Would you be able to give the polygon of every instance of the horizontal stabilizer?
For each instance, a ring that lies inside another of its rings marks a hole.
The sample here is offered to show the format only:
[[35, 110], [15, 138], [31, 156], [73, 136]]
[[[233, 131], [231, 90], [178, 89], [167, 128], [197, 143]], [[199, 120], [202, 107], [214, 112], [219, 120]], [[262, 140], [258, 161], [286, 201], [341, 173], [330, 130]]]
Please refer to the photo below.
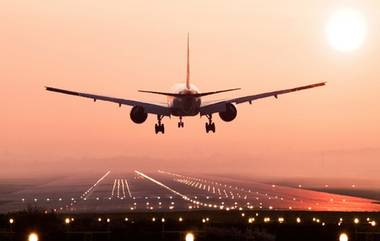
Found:
[[162, 92], [152, 91], [142, 90], [138, 90], [139, 92], [155, 94], [163, 95], [167, 96], [178, 97], [192, 96], [193, 97], [199, 97], [216, 94], [226, 92], [238, 90], [240, 90], [240, 88], [232, 88], [234, 89], [229, 89], [216, 91], [200, 93], [190, 93], [192, 92], [186, 93], [172, 93]]
[[232, 89], [222, 90], [210, 92], [200, 93], [196, 95], [200, 96], [204, 96], [216, 94], [220, 93], [234, 91], [242, 89], [240, 88], [234, 88]]
[[176, 96], [181, 96], [181, 94], [173, 93], [164, 92], [152, 91], [142, 90], [138, 90], [138, 92], [148, 93], [162, 95], [169, 96], [178, 97]]

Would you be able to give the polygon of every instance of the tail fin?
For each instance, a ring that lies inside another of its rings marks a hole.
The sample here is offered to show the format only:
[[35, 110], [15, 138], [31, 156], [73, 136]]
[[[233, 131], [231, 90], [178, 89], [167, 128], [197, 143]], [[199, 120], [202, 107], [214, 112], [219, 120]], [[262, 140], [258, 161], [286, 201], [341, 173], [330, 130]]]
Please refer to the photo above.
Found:
[[190, 89], [190, 68], [189, 57], [190, 53], [189, 46], [189, 34], [188, 32], [187, 39], [187, 66], [186, 81], [186, 88], [189, 89]]

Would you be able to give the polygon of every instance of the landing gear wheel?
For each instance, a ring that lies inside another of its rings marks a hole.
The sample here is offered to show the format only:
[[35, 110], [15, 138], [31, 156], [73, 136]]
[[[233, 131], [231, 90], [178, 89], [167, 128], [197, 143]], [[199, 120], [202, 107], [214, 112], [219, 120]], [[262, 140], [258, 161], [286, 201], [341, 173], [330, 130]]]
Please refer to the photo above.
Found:
[[207, 115], [207, 117], [209, 121], [210, 122], [206, 122], [205, 125], [206, 133], [209, 133], [211, 130], [214, 134], [215, 132], [215, 123], [212, 122], [212, 117], [211, 115]]
[[211, 130], [214, 134], [215, 132], [215, 123], [205, 123], [205, 128], [207, 133], [209, 133]]
[[163, 135], [165, 132], [164, 124], [161, 124], [161, 121], [163, 117], [164, 116], [158, 115], [157, 116], [158, 123], [156, 124], [155, 125], [155, 132], [157, 135], [160, 131]]
[[215, 132], [215, 123], [212, 123], [210, 126], [211, 132], [212, 130], [214, 134]]
[[182, 120], [182, 116], [179, 117], [178, 128], [183, 128], [184, 126], [184, 122]]
[[155, 132], [157, 135], [159, 131], [159, 127], [156, 123], [155, 125]]
[[164, 134], [165, 132], [164, 124], [162, 124], [161, 127], [161, 133]]
[[165, 132], [164, 124], [155, 124], [155, 132], [157, 135], [160, 131], [163, 135]]

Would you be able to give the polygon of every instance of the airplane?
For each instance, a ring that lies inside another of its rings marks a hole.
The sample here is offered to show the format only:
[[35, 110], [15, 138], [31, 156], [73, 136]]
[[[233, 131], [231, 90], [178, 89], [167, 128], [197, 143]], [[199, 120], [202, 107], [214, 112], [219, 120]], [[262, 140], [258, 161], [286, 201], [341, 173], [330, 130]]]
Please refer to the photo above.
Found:
[[176, 90], [172, 92], [164, 92], [144, 90], [137, 90], [140, 92], [167, 96], [167, 104], [151, 103], [140, 101], [78, 92], [52, 87], [45, 87], [47, 91], [93, 99], [94, 103], [99, 100], [117, 103], [120, 107], [123, 105], [132, 106], [130, 113], [130, 117], [133, 122], [137, 124], [141, 124], [145, 122], [149, 114], [157, 115], [157, 122], [155, 125], [155, 133], [165, 133], [165, 129], [162, 118], [174, 116], [179, 118], [178, 128], [184, 128], [183, 117], [194, 116], [198, 115], [202, 116], [206, 116], [208, 120], [205, 124], [206, 133], [212, 132], [215, 133], [215, 124], [212, 120], [212, 115], [218, 113], [220, 118], [226, 122], [230, 122], [236, 118], [237, 114], [237, 105], [248, 102], [249, 104], [258, 99], [269, 97], [274, 97], [277, 99], [279, 95], [317, 87], [324, 86], [327, 82], [322, 82], [293, 88], [274, 91], [228, 99], [210, 102], [202, 102], [201, 97], [232, 91], [240, 90], [240, 88], [236, 88], [206, 92], [200, 92], [196, 86], [190, 83], [190, 58], [189, 33], [187, 36], [187, 49], [186, 82], [176, 85]]

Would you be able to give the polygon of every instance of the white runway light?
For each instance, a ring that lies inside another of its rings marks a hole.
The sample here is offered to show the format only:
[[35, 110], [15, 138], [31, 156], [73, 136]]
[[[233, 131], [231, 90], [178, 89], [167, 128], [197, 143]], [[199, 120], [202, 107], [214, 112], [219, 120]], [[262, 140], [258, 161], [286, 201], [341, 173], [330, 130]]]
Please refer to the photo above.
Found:
[[185, 237], [185, 241], [194, 241], [195, 240], [194, 235], [193, 233], [189, 232], [188, 232]]
[[339, 241], [348, 241], [349, 239], [348, 240], [348, 235], [345, 233], [341, 233], [339, 236]]
[[39, 239], [38, 234], [34, 232], [33, 232], [29, 234], [28, 237], [28, 241], [38, 241]]

